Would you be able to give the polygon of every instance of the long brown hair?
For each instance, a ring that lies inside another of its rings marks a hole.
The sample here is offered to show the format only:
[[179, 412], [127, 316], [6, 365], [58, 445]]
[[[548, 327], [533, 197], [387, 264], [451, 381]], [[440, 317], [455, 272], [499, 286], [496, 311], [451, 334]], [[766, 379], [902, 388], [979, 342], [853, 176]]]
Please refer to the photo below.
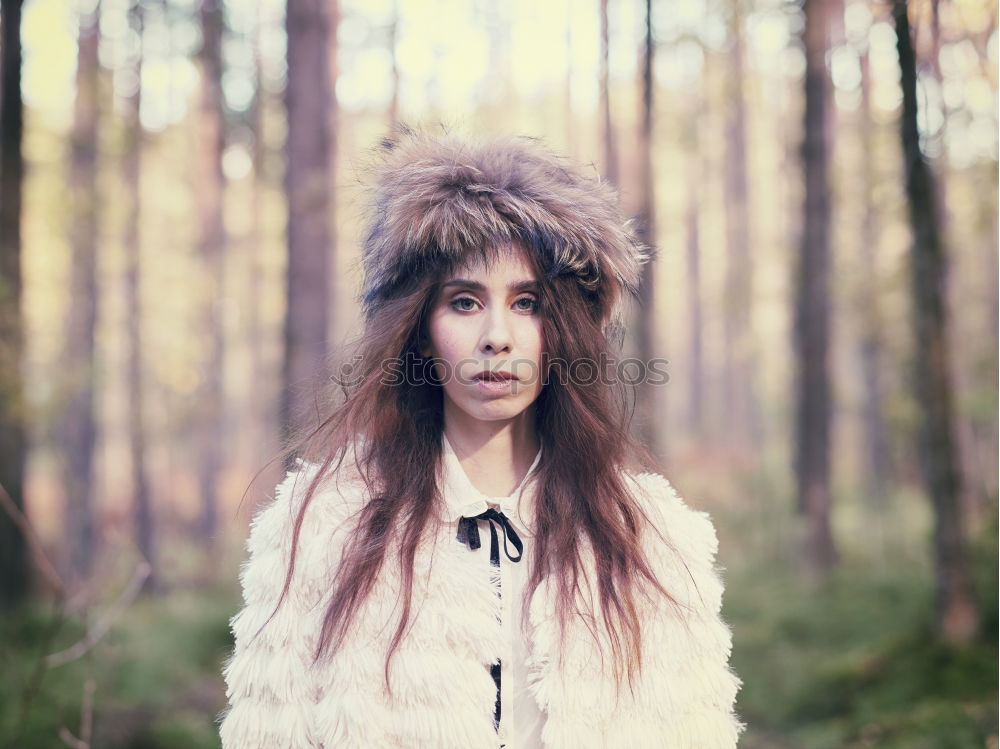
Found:
[[[346, 356], [353, 364], [352, 381], [343, 384], [329, 415], [319, 424], [291, 441], [282, 454], [297, 454], [320, 465], [303, 496], [294, 525], [291, 556], [279, 607], [292, 580], [303, 517], [320, 483], [330, 475], [339, 475], [347, 454], [354, 454], [353, 468], [365, 483], [366, 499], [329, 587], [330, 594], [315, 657], [332, 656], [344, 643], [349, 627], [370, 594], [395, 545], [404, 606], [385, 659], [385, 682], [388, 690], [390, 661], [405, 636], [412, 608], [414, 560], [422, 538], [438, 531], [443, 420], [443, 389], [420, 354], [430, 312], [442, 285], [460, 263], [481, 259], [488, 265], [515, 245], [523, 248], [539, 282], [539, 305], [545, 345], [542, 368], [547, 377], [535, 405], [535, 426], [543, 451], [536, 475], [535, 551], [522, 607], [548, 575], [555, 584], [557, 614], [563, 639], [570, 616], [581, 616], [600, 645], [597, 628], [603, 627], [611, 644], [616, 684], [626, 669], [630, 686], [642, 663], [638, 595], [662, 595], [676, 602], [657, 579], [640, 542], [647, 517], [626, 482], [623, 469], [658, 470], [657, 460], [629, 433], [634, 404], [631, 388], [620, 376], [583, 382], [573, 367], [588, 363], [618, 372], [619, 356], [607, 322], [608, 305], [595, 303], [595, 280], [576, 273], [553, 273], [550, 238], [508, 221], [509, 240], [475, 245], [458, 254], [437, 257], [368, 307], [362, 332], [352, 343]], [[584, 570], [582, 538], [593, 548], [601, 613], [580, 611], [576, 603]], [[383, 363], [400, 362], [413, 369], [387, 381]]]

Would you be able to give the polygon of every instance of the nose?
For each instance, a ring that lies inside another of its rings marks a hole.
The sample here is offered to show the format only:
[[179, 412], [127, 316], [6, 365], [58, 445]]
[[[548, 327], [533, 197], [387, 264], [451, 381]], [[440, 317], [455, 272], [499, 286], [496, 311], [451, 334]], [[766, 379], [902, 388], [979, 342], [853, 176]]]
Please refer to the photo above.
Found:
[[488, 353], [510, 353], [512, 346], [510, 327], [505, 309], [495, 307], [484, 316], [484, 324], [480, 342], [481, 351]]

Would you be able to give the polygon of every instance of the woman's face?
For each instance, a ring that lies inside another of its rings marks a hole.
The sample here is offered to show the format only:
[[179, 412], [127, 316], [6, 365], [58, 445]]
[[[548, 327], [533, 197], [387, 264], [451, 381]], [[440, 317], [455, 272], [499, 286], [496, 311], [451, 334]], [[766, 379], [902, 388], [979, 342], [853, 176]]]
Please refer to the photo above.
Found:
[[[444, 282], [432, 307], [429, 322], [429, 340], [422, 354], [435, 359], [435, 373], [444, 386], [445, 412], [457, 416], [456, 407], [464, 416], [481, 421], [509, 420], [523, 413], [537, 398], [541, 390], [540, 368], [543, 340], [537, 280], [521, 249], [515, 247], [511, 252], [503, 254], [488, 272], [482, 260], [459, 268]], [[476, 377], [484, 371], [503, 374], [499, 377]]]

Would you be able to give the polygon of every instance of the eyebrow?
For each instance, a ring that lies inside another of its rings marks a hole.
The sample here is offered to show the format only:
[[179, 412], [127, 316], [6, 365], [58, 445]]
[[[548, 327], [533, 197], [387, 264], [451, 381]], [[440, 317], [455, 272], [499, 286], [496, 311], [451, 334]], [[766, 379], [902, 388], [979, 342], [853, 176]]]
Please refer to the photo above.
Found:
[[[445, 288], [454, 286], [472, 289], [478, 291], [486, 291], [486, 286], [480, 282], [471, 279], [455, 278], [443, 284], [442, 288]], [[531, 290], [537, 290], [539, 285], [537, 281], [530, 279], [510, 283], [507, 287], [508, 291], [517, 292]]]

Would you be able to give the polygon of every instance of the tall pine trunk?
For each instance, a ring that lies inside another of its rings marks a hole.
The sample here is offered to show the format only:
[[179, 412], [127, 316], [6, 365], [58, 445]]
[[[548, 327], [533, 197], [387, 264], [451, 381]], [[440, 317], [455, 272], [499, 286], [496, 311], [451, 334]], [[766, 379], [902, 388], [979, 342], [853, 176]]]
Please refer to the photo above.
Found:
[[746, 138], [746, 112], [744, 97], [744, 31], [740, 0], [734, 0], [729, 3], [729, 35], [732, 45], [727, 56], [728, 68], [728, 90], [726, 110], [726, 150], [724, 192], [725, 197], [727, 261], [725, 279], [723, 361], [724, 388], [723, 392], [724, 416], [728, 421], [725, 433], [743, 448], [759, 444], [760, 428], [754, 378], [757, 366], [753, 359], [752, 290], [753, 268], [750, 254]]
[[[24, 511], [24, 477], [27, 447], [27, 418], [22, 371], [24, 339], [24, 325], [21, 310], [22, 281], [21, 260], [21, 211], [23, 191], [23, 104], [20, 85], [22, 62], [20, 35], [22, 0], [4, 0], [0, 5], [0, 23], [2, 27], [2, 60], [0, 66], [2, 93], [0, 113], [0, 490], [8, 495], [18, 512]], [[6, 612], [26, 599], [30, 588], [27, 542], [8, 513], [0, 510], [0, 613]]]
[[330, 9], [327, 0], [287, 0], [286, 11], [288, 72], [285, 99], [287, 114], [287, 157], [286, 188], [288, 203], [288, 261], [286, 275], [287, 308], [284, 326], [284, 352], [282, 404], [282, 420], [288, 435], [318, 426], [316, 410], [318, 376], [327, 352], [329, 301], [329, 263], [330, 153], [329, 113], [330, 83], [329, 45]]
[[400, 78], [397, 49], [399, 14], [398, 0], [392, 0], [391, 17], [388, 37], [388, 46], [391, 63], [391, 93], [388, 117], [390, 128], [394, 128], [399, 121], [399, 98]]
[[599, 64], [600, 110], [601, 114], [604, 167], [604, 173], [608, 180], [618, 188], [619, 182], [619, 171], [617, 151], [614, 133], [614, 127], [611, 113], [609, 71], [609, 35], [608, 0], [600, 0], [600, 57]]
[[272, 397], [273, 379], [265, 371], [264, 342], [265, 334], [259, 302], [264, 292], [265, 243], [263, 236], [265, 224], [261, 217], [265, 200], [264, 191], [269, 178], [266, 167], [266, 87], [261, 83], [264, 75], [262, 49], [263, 14], [259, 4], [256, 9], [256, 23], [253, 50], [255, 78], [258, 82], [250, 112], [250, 124], [253, 134], [252, 148], [253, 180], [251, 202], [251, 239], [249, 245], [249, 296], [252, 301], [247, 308], [247, 327], [250, 346], [250, 367], [251, 371], [249, 412], [251, 426], [252, 464], [257, 465], [263, 463], [273, 434], [276, 430], [271, 402], [276, 399]]
[[919, 141], [916, 60], [910, 33], [906, 0], [894, 0], [892, 10], [896, 33], [903, 99], [903, 108], [900, 127], [909, 215], [913, 238], [911, 261], [912, 304], [915, 339], [914, 354], [916, 401], [920, 409], [918, 453], [927, 490], [933, 505], [934, 517], [935, 610], [938, 635], [947, 642], [962, 643], [974, 638], [978, 627], [978, 607], [972, 586], [963, 529], [960, 474], [954, 440], [954, 414], [946, 304], [947, 258], [941, 235], [940, 212], [932, 174], [922, 152]]
[[141, 241], [140, 231], [141, 205], [141, 159], [143, 143], [143, 133], [140, 115], [142, 87], [143, 43], [143, 10], [140, 0], [135, 0], [129, 10], [129, 23], [139, 40], [133, 63], [136, 85], [135, 91], [128, 101], [124, 163], [126, 193], [132, 203], [127, 214], [124, 239], [125, 259], [125, 298], [127, 333], [128, 434], [130, 447], [134, 521], [137, 547], [150, 566], [151, 572], [145, 583], [147, 591], [159, 588], [155, 541], [155, 519], [146, 463], [146, 436], [142, 334]]
[[95, 332], [97, 317], [97, 298], [98, 194], [97, 183], [99, 100], [99, 5], [89, 13], [79, 16], [77, 87], [71, 142], [70, 182], [72, 213], [70, 242], [72, 249], [69, 310], [66, 322], [63, 375], [67, 379], [64, 415], [60, 432], [63, 457], [63, 481], [66, 497], [66, 544], [69, 577], [86, 579], [93, 567], [95, 536], [93, 497], [93, 482], [96, 429], [94, 408]]
[[572, 33], [574, 9], [572, 4], [568, 2], [567, 7], [565, 42], [567, 60], [566, 69], [563, 81], [563, 107], [565, 119], [564, 129], [567, 146], [567, 151], [571, 158], [576, 159], [578, 151], [577, 125], [573, 105], [573, 31]]
[[338, 47], [337, 32], [340, 15], [340, 0], [328, 0], [328, 28], [327, 35], [329, 70], [329, 77], [327, 103], [328, 145], [328, 158], [327, 162], [329, 194], [327, 216], [328, 240], [325, 252], [328, 258], [328, 265], [334, 276], [329, 282], [328, 301], [328, 313], [332, 315], [329, 334], [337, 334], [338, 289], [341, 276], [338, 272], [337, 252], [338, 232], [336, 192], [333, 188], [337, 181], [337, 145], [339, 110], [339, 103], [336, 93], [336, 89], [339, 72], [337, 51]]
[[221, 84], [222, 70], [223, 9], [221, 0], [202, 0], [200, 11], [202, 32], [201, 63], [200, 151], [198, 166], [200, 170], [198, 196], [200, 231], [199, 248], [209, 295], [205, 301], [202, 334], [210, 345], [201, 389], [199, 435], [201, 446], [198, 457], [199, 486], [202, 508], [199, 531], [203, 541], [210, 544], [216, 533], [218, 510], [218, 482], [222, 464], [224, 440], [223, 417], [224, 318], [221, 302], [224, 295], [224, 253], [225, 233], [223, 217], [224, 176], [222, 170], [222, 156], [224, 137]]
[[686, 239], [685, 280], [684, 287], [687, 298], [688, 340], [688, 350], [689, 390], [687, 416], [689, 434], [699, 438], [704, 437], [706, 432], [705, 415], [705, 386], [706, 374], [704, 350], [704, 325], [701, 259], [702, 248], [700, 230], [703, 176], [706, 170], [700, 126], [704, 121], [706, 106], [704, 88], [706, 77], [703, 72], [687, 98], [690, 107], [685, 128], [685, 143], [687, 182], [685, 213]]
[[861, 365], [864, 404], [862, 456], [864, 460], [864, 480], [874, 509], [878, 512], [886, 510], [891, 474], [891, 455], [888, 433], [884, 415], [884, 400], [882, 378], [884, 341], [881, 334], [883, 318], [879, 305], [879, 292], [877, 280], [878, 254], [878, 227], [876, 222], [873, 120], [871, 114], [871, 79], [869, 57], [867, 49], [861, 57], [861, 99], [860, 116], [861, 166], [863, 214], [860, 247], [861, 283], [858, 308], [863, 310], [859, 358]]
[[798, 374], [797, 393], [797, 420], [795, 438], [798, 507], [804, 521], [803, 552], [809, 571], [821, 575], [836, 563], [837, 557], [830, 521], [831, 505], [830, 474], [831, 389], [829, 379], [829, 307], [830, 221], [829, 156], [827, 132], [828, 76], [825, 60], [827, 41], [827, 0], [804, 0], [805, 19], [803, 37], [806, 58], [804, 132], [801, 155], [805, 183], [803, 229], [798, 268], [795, 335]]
[[[640, 65], [642, 93], [640, 119], [638, 156], [640, 208], [637, 224], [639, 238], [643, 243], [651, 246], [655, 244], [655, 181], [653, 142], [654, 110], [654, 88], [653, 67], [655, 48], [652, 30], [652, 0], [645, 0], [645, 32]], [[637, 346], [639, 359], [644, 362], [650, 362], [654, 356], [655, 312], [655, 259], [644, 265], [639, 294], [639, 304], [637, 326]], [[662, 454], [662, 441], [665, 416], [658, 395], [658, 385], [644, 382], [637, 393], [643, 418], [639, 425], [643, 441], [654, 455]]]

